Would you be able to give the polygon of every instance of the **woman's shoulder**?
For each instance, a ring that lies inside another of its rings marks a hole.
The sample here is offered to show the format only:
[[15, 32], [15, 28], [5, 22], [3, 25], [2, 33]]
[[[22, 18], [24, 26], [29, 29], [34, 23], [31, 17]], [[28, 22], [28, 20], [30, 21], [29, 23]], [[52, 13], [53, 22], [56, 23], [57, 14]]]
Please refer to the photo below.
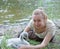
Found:
[[30, 26], [33, 22], [32, 18], [29, 22], [29, 24]]
[[47, 26], [51, 26], [49, 27], [54, 26], [55, 26], [54, 22], [52, 20], [48, 19], [47, 20]]
[[28, 24], [29, 27], [31, 28], [33, 25], [33, 20], [31, 19]]
[[[55, 33], [56, 29], [56, 27], [53, 21], [48, 19], [47, 22], [47, 30], [45, 31], [48, 31], [51, 35], [55, 35], [56, 31]], [[53, 33], [52, 34], [52, 32], [53, 32]]]
[[53, 21], [48, 19], [47, 22], [47, 30], [51, 30], [49, 31], [53, 30], [51, 31], [56, 30], [56, 26]]

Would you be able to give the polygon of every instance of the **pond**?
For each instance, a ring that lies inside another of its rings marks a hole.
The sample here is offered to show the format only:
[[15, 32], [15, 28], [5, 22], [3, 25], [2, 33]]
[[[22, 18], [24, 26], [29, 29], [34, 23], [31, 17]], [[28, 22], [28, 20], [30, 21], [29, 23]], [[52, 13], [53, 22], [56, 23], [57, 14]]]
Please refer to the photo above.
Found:
[[[0, 0], [0, 24], [3, 23], [7, 22], [11, 23], [15, 23], [16, 21], [20, 21], [19, 20], [24, 18], [25, 20], [26, 16], [28, 19], [29, 15], [30, 17], [33, 10], [34, 9], [39, 6], [38, 5], [37, 2], [38, 4], [38, 0], [36, 1], [32, 0], [34, 1], [30, 0], [31, 1], [27, 0]], [[35, 3], [36, 3], [36, 4], [35, 5]]]
[[4, 24], [6, 22], [11, 23], [15, 23], [16, 21], [20, 21], [21, 19], [25, 19], [26, 17], [26, 19], [30, 17], [32, 13], [32, 11], [38, 7], [42, 6], [42, 8], [43, 6], [45, 10], [49, 16], [49, 18], [53, 19], [54, 18], [60, 18], [60, 9], [59, 4], [60, 6], [60, 0], [51, 0], [53, 1], [49, 0], [50, 1], [44, 0], [46, 1], [42, 0], [0, 0], [0, 24]]

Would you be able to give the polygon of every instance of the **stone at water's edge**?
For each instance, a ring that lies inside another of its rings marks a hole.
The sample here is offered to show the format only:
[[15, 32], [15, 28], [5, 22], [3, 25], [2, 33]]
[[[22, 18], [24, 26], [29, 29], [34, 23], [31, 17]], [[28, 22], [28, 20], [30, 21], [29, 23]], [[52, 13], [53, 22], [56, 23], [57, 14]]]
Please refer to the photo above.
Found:
[[56, 27], [58, 27], [60, 30], [60, 19], [56, 19], [52, 21], [55, 23]]
[[9, 37], [11, 35], [13, 37], [18, 37], [18, 34], [24, 29], [28, 22], [22, 22], [20, 23], [16, 23], [9, 25], [5, 25], [1, 24], [0, 27], [0, 37], [7, 33], [8, 35], [9, 33]]
[[56, 19], [52, 21], [55, 23], [56, 27], [56, 34], [59, 34], [60, 36], [60, 19]]

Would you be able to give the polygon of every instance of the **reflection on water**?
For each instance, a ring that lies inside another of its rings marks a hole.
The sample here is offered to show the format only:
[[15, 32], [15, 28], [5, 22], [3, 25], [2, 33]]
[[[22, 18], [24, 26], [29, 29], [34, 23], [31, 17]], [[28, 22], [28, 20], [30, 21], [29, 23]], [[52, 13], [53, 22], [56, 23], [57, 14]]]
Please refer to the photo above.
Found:
[[[39, 0], [0, 0], [0, 24], [3, 23], [4, 24], [6, 22], [15, 23], [16, 20], [19, 20], [27, 17], [32, 14], [33, 9], [37, 8], [38, 6], [38, 4]], [[9, 21], [8, 22], [8, 20], [9, 20]]]
[[0, 10], [0, 13], [4, 12], [2, 13], [8, 12], [7, 9], [3, 10], [4, 9]]

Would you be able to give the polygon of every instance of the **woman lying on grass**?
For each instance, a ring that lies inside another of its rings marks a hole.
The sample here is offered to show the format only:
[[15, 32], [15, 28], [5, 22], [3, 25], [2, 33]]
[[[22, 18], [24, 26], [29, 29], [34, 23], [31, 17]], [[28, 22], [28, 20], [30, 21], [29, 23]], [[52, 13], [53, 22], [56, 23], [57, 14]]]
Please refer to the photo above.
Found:
[[24, 34], [28, 34], [28, 37], [31, 39], [38, 41], [42, 41], [41, 44], [35, 45], [24, 45], [18, 48], [19, 49], [40, 49], [48, 45], [49, 42], [52, 42], [53, 38], [54, 37], [56, 28], [54, 23], [50, 20], [47, 18], [47, 15], [42, 8], [38, 8], [37, 10], [36, 8], [33, 12], [31, 21], [29, 23], [21, 34], [21, 38], [22, 36], [23, 38]]

